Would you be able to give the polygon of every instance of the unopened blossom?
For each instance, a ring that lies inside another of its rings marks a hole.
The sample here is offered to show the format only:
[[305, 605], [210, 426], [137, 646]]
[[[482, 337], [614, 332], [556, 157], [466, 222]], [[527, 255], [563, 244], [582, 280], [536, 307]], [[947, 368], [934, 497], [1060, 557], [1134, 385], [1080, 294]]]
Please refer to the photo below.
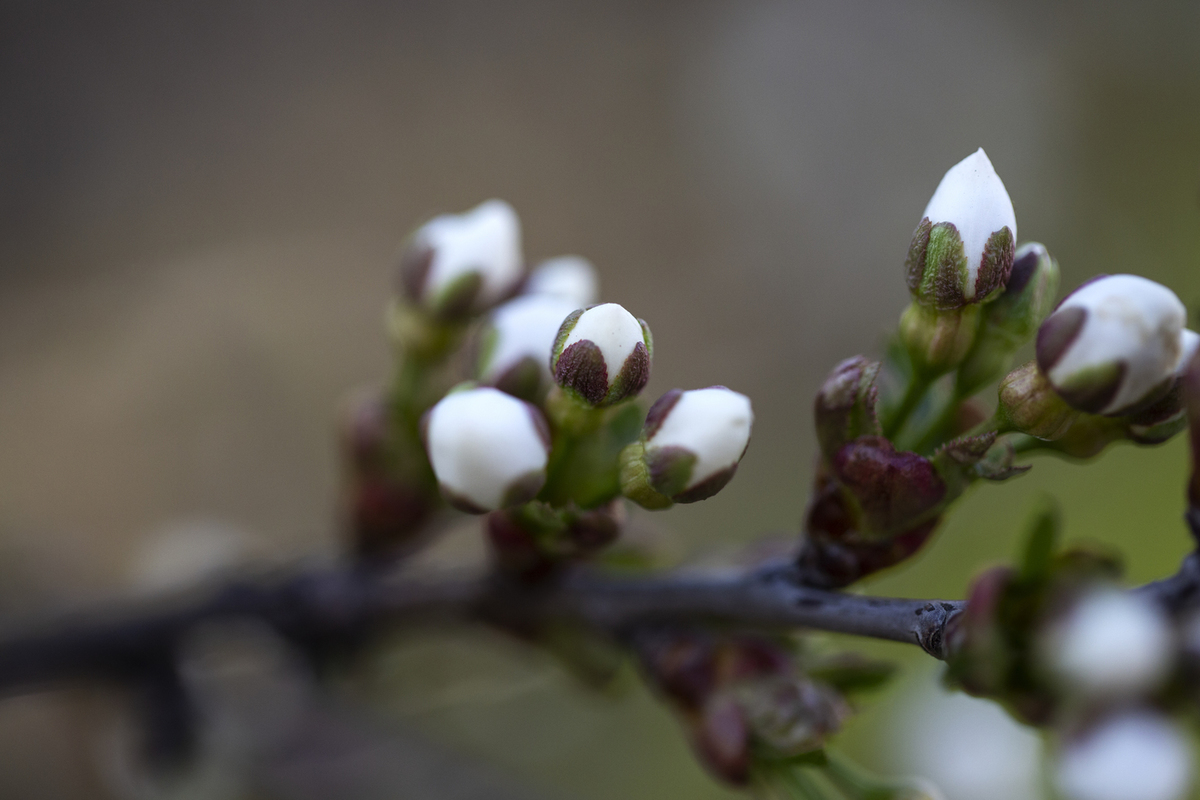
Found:
[[552, 381], [549, 366], [551, 350], [560, 327], [567, 316], [578, 307], [573, 301], [552, 295], [526, 294], [502, 304], [491, 313], [480, 335], [480, 353], [477, 372], [479, 380], [522, 398], [533, 399]]
[[436, 316], [455, 317], [485, 310], [509, 295], [521, 280], [523, 268], [520, 225], [515, 210], [503, 200], [489, 200], [467, 212], [437, 216], [418, 229], [412, 236], [401, 256], [401, 280], [410, 299]]
[[1055, 783], [1065, 800], [1182, 800], [1189, 795], [1193, 774], [1193, 756], [1191, 744], [1174, 724], [1156, 713], [1134, 710], [1104, 720], [1078, 738], [1067, 743], [1060, 754], [1054, 773]]
[[649, 328], [617, 303], [607, 303], [576, 311], [566, 318], [559, 330], [552, 351], [550, 365], [555, 381], [569, 393], [588, 405], [599, 407], [610, 405], [634, 396], [642, 390], [649, 378], [652, 354], [652, 341]]
[[987, 156], [981, 148], [948, 170], [934, 193], [913, 236], [906, 262], [907, 283], [914, 298], [923, 305], [940, 310], [956, 309], [969, 304], [985, 302], [1007, 282], [1012, 267], [1017, 230], [1015, 216], [1009, 195]]
[[1163, 683], [1171, 669], [1175, 655], [1176, 637], [1170, 622], [1159, 608], [1150, 601], [1137, 595], [1111, 588], [1086, 594], [1063, 617], [1044, 632], [1044, 650], [1048, 668], [1068, 691], [1099, 695], [1130, 695], [1152, 691]]
[[451, 392], [431, 409], [425, 423], [425, 439], [430, 462], [443, 494], [452, 505], [472, 513], [480, 513], [518, 504], [533, 498], [545, 482], [549, 447], [548, 426], [538, 408], [494, 388], [482, 387]]
[[599, 283], [595, 268], [589, 260], [579, 256], [567, 255], [548, 259], [540, 264], [531, 271], [526, 286], [527, 293], [549, 295], [562, 298], [575, 304], [573, 308], [581, 308], [595, 303], [599, 295]]
[[637, 478], [646, 483], [658, 494], [674, 502], [694, 502], [708, 498], [720, 491], [732, 478], [749, 442], [753, 420], [751, 404], [747, 397], [724, 387], [718, 386], [697, 390], [672, 390], [659, 399], [648, 412], [640, 442], [633, 444], [623, 456], [622, 475], [626, 483]]
[[1120, 415], [1167, 392], [1182, 362], [1186, 344], [1196, 340], [1183, 334], [1187, 310], [1171, 289], [1136, 275], [1112, 275], [1093, 279], [1070, 294], [1040, 327], [1037, 339], [1037, 364], [1057, 392], [1073, 407], [1095, 414]]

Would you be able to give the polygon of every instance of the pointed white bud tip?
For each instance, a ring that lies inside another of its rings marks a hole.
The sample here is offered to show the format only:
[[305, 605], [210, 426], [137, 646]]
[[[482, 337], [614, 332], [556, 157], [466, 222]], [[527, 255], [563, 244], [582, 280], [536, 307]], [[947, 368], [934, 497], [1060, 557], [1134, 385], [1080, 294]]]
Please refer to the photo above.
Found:
[[551, 369], [556, 383], [593, 407], [607, 406], [636, 395], [642, 390], [649, 378], [652, 355], [652, 340], [648, 327], [617, 303], [607, 303], [576, 311], [566, 318], [557, 334], [551, 357]]
[[425, 423], [425, 442], [431, 465], [447, 501], [464, 511], [482, 513], [525, 502], [533, 498], [544, 483], [550, 442], [547, 422], [536, 407], [493, 388], [485, 387], [452, 392], [431, 409]]
[[550, 384], [551, 376], [549, 367], [550, 355], [558, 332], [565, 318], [578, 308], [574, 302], [557, 296], [532, 294], [520, 296], [496, 308], [482, 330], [478, 374], [479, 380], [523, 399], [534, 399]]
[[527, 285], [527, 292], [531, 294], [541, 294], [559, 297], [574, 303], [574, 308], [581, 308], [595, 303], [599, 295], [599, 283], [596, 269], [589, 260], [579, 256], [567, 255], [548, 259], [537, 266], [530, 274]]
[[435, 217], [416, 231], [401, 256], [401, 277], [406, 290], [413, 301], [439, 316], [460, 316], [481, 311], [493, 305], [510, 293], [521, 279], [523, 266], [520, 225], [515, 210], [503, 200], [489, 200], [462, 214], [448, 214]]
[[1162, 684], [1172, 668], [1176, 652], [1176, 638], [1173, 627], [1160, 609], [1151, 602], [1137, 595], [1112, 589], [1104, 589], [1085, 595], [1057, 623], [1050, 625], [1044, 636], [1044, 650], [1048, 667], [1068, 690], [1094, 695], [1127, 696], [1152, 691]]
[[917, 299], [924, 304], [943, 310], [986, 301], [1005, 285], [1012, 269], [1017, 231], [1015, 216], [1009, 194], [981, 147], [946, 173], [928, 204], [913, 238], [906, 266], [909, 287]]
[[1065, 800], [1181, 800], [1188, 796], [1193, 776], [1193, 755], [1190, 743], [1176, 726], [1160, 715], [1146, 711], [1127, 711], [1103, 721], [1076, 740], [1069, 742], [1059, 756], [1054, 781]]
[[1116, 415], [1153, 400], [1169, 390], [1186, 345], [1195, 347], [1195, 338], [1183, 335], [1187, 309], [1175, 294], [1163, 285], [1135, 275], [1113, 275], [1096, 278], [1070, 293], [1039, 328], [1037, 339], [1037, 364], [1057, 392], [1072, 406], [1090, 413]]
[[677, 502], [694, 502], [714, 495], [731, 480], [748, 446], [753, 420], [750, 400], [746, 396], [723, 387], [717, 386], [698, 390], [682, 391], [677, 389], [667, 393], [654, 404], [648, 413], [643, 432], [646, 467], [650, 483], [657, 492]]

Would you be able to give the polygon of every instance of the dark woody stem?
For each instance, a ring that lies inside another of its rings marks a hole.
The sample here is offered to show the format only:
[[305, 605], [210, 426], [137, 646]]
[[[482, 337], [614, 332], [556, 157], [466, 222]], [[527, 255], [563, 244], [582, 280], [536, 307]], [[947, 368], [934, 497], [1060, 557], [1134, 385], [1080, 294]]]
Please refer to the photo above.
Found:
[[[187, 632], [201, 623], [254, 618], [312, 653], [351, 648], [385, 627], [406, 622], [477, 621], [528, 631], [547, 623], [579, 624], [622, 639], [646, 625], [702, 622], [737, 627], [820, 630], [916, 644], [937, 659], [947, 658], [946, 627], [963, 610], [964, 602], [869, 597], [802, 586], [794, 567], [778, 565], [720, 572], [672, 572], [652, 577], [617, 577], [581, 567], [540, 583], [520, 582], [497, 575], [452, 573], [412, 575], [334, 566], [301, 573], [234, 580], [198, 594], [101, 607], [17, 627], [0, 636], [0, 691], [13, 694], [71, 680], [131, 680], [168, 658]], [[1169, 609], [1185, 605], [1200, 595], [1200, 564], [1194, 554], [1186, 560], [1179, 574], [1134, 590], [1155, 597]]]

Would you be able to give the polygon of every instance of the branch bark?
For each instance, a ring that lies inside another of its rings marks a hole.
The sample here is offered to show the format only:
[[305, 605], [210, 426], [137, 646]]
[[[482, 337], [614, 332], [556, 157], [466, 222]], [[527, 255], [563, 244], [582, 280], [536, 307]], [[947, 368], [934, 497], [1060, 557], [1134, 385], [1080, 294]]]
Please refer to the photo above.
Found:
[[[339, 567], [231, 580], [206, 591], [88, 610], [13, 627], [0, 638], [0, 693], [22, 692], [67, 680], [129, 680], [159, 670], [185, 634], [199, 623], [253, 616], [310, 651], [321, 652], [354, 645], [384, 625], [457, 619], [527, 629], [549, 622], [577, 623], [619, 637], [647, 624], [704, 622], [746, 627], [820, 630], [916, 644], [939, 660], [947, 657], [947, 624], [963, 609], [963, 601], [882, 598], [805, 587], [796, 568], [786, 564], [753, 569], [700, 572], [678, 571], [651, 577], [620, 577], [581, 567], [551, 579], [530, 585], [493, 574], [408, 574], [404, 569], [386, 573]], [[1174, 611], [1200, 596], [1200, 560], [1192, 554], [1175, 576], [1138, 588]]]

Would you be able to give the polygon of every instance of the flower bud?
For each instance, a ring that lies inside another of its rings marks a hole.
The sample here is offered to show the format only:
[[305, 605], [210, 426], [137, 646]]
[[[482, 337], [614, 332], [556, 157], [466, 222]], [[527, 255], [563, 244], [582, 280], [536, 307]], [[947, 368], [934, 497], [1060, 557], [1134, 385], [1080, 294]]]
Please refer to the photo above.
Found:
[[958, 367], [970, 352], [977, 333], [979, 316], [979, 305], [971, 305], [956, 309], [942, 311], [914, 302], [904, 312], [900, 321], [899, 336], [907, 351], [917, 372], [929, 378], [937, 377]]
[[483, 387], [452, 392], [434, 406], [426, 417], [424, 434], [430, 461], [444, 497], [454, 506], [470, 513], [480, 513], [526, 502], [534, 497], [545, 482], [550, 441], [548, 427], [540, 411], [535, 407], [493, 388]]
[[502, 200], [489, 200], [466, 213], [440, 215], [426, 223], [414, 233], [401, 254], [399, 275], [409, 299], [438, 318], [456, 318], [483, 311], [509, 295], [520, 281], [523, 265], [519, 220], [512, 207]]
[[1168, 391], [1181, 361], [1186, 310], [1180, 300], [1166, 287], [1135, 275], [1103, 276], [1084, 284], [1069, 295], [1040, 327], [1037, 338], [1037, 364], [1068, 405], [1087, 412], [1106, 415], [1120, 415], [1140, 405], [1150, 403]]
[[660, 508], [673, 502], [695, 502], [713, 496], [731, 480], [748, 446], [753, 418], [750, 401], [747, 397], [720, 386], [690, 391], [672, 390], [656, 401], [648, 412], [640, 441], [626, 447], [621, 456], [621, 480], [623, 494], [648, 507]]
[[1176, 643], [1173, 628], [1161, 610], [1150, 601], [1138, 595], [1111, 589], [1090, 592], [1083, 597], [1060, 619], [1048, 626], [1043, 635], [1041, 651], [1047, 668], [1066, 690], [1096, 696], [1128, 696], [1154, 691], [1164, 682], [1173, 664]]
[[1035, 362], [1030, 362], [1007, 375], [1000, 385], [998, 414], [1009, 428], [1040, 439], [1052, 441], [1063, 437], [1079, 417], [1079, 412], [1068, 406], [1049, 383]]
[[880, 365], [861, 356], [857, 356], [840, 362], [826, 379], [816, 396], [814, 404], [814, 417], [818, 440], [825, 458], [831, 458], [842, 445], [862, 435], [879, 435], [880, 431], [876, 413], [878, 394], [876, 383]]
[[609, 406], [638, 394], [649, 379], [652, 356], [652, 339], [648, 326], [616, 303], [607, 303], [579, 310], [568, 316], [559, 329], [551, 355], [550, 366], [556, 383], [577, 399], [593, 407]]
[[913, 236], [905, 266], [909, 289], [920, 304], [938, 310], [956, 309], [968, 304], [985, 302], [1008, 281], [1013, 262], [1017, 228], [1012, 204], [1005, 187], [981, 148], [948, 171], [935, 191]]
[[574, 308], [581, 308], [595, 303], [599, 295], [598, 280], [594, 266], [586, 259], [579, 256], [568, 255], [548, 259], [533, 269], [529, 276], [526, 286], [526, 293], [548, 295], [561, 298], [574, 304]]
[[1078, 738], [1067, 743], [1059, 756], [1054, 776], [1058, 788], [1065, 800], [1181, 800], [1188, 796], [1193, 776], [1193, 756], [1191, 744], [1172, 722], [1153, 712], [1135, 710], [1123, 712], [1102, 721]]
[[477, 376], [482, 383], [492, 385], [521, 399], [534, 400], [550, 385], [549, 356], [559, 329], [564, 319], [578, 307], [571, 301], [551, 295], [530, 294], [517, 297], [494, 310], [481, 332]]
[[1034, 242], [1021, 245], [1016, 251], [1011, 272], [1003, 294], [984, 308], [982, 323], [972, 350], [958, 372], [958, 393], [965, 396], [971, 394], [1005, 372], [1010, 366], [1014, 352], [1031, 337], [1052, 309], [1058, 286], [1059, 266], [1043, 245]]

